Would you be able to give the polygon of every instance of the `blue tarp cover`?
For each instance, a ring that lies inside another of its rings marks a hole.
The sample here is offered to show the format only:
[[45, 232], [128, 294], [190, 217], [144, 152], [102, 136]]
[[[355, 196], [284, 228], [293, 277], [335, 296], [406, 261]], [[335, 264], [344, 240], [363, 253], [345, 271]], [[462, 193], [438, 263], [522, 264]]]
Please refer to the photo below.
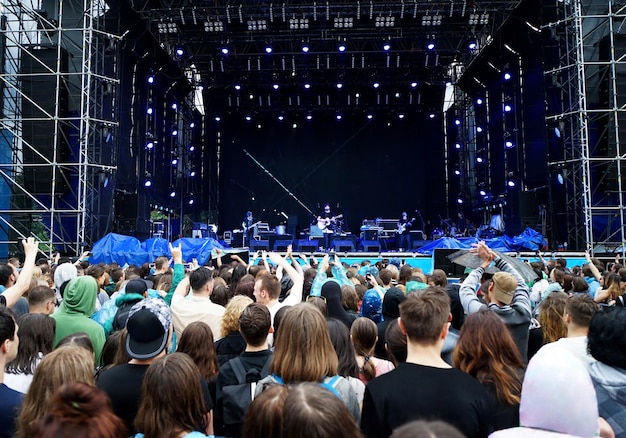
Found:
[[[534, 230], [528, 228], [519, 235], [512, 238], [505, 235], [498, 237], [484, 240], [487, 245], [492, 249], [502, 252], [535, 251], [546, 245], [545, 240], [542, 235]], [[459, 239], [446, 237], [434, 241], [418, 249], [418, 253], [426, 255], [431, 255], [435, 249], [445, 248], [452, 249], [469, 249], [481, 239], [474, 237], [461, 238]]]
[[[89, 260], [91, 264], [116, 262], [122, 265], [139, 265], [152, 262], [159, 256], [171, 256], [167, 240], [162, 238], [152, 238], [142, 242], [132, 237], [111, 233], [106, 235], [94, 244], [92, 251], [93, 256]], [[213, 238], [183, 238], [173, 242], [174, 246], [181, 245], [185, 261], [190, 261], [195, 257], [201, 265], [205, 263], [211, 258], [211, 251], [215, 248], [225, 249], [223, 245]]]

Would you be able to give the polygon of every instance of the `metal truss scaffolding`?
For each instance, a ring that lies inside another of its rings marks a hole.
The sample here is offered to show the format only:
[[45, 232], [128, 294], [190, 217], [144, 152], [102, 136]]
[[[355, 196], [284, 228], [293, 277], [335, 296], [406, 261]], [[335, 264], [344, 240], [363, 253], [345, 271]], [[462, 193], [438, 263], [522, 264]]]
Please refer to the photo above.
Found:
[[624, 251], [625, 229], [624, 195], [622, 178], [626, 149], [620, 142], [626, 139], [626, 41], [623, 37], [625, 32], [626, 6], [604, 0], [574, 0], [570, 1], [556, 1], [546, 8], [543, 30], [546, 41], [546, 59], [559, 59], [551, 65], [547, 60], [545, 71], [549, 157], [552, 181], [552, 223], [561, 228], [558, 239], [571, 249], [590, 249], [596, 252]]
[[116, 69], [119, 37], [104, 31], [108, 7], [103, 0], [78, 0], [47, 2], [43, 0], [1, 0], [0, 37], [1, 56], [0, 85], [1, 89], [0, 150], [0, 257], [5, 257], [16, 249], [13, 245], [23, 237], [34, 236], [44, 244], [49, 252], [77, 253], [97, 239], [112, 209], [110, 203], [103, 201], [99, 193], [114, 182], [117, 122], [116, 111], [119, 80]]

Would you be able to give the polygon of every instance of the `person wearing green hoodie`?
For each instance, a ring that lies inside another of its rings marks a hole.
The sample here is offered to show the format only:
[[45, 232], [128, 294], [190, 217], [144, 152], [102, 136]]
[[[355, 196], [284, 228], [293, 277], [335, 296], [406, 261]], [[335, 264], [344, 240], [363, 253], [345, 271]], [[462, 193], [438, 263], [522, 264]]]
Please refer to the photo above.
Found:
[[99, 363], [101, 351], [105, 341], [105, 336], [103, 327], [95, 321], [91, 320], [90, 317], [94, 312], [98, 291], [98, 286], [96, 281], [93, 277], [87, 276], [82, 276], [71, 280], [66, 287], [64, 293], [64, 299], [59, 308], [51, 317], [56, 320], [56, 329], [54, 341], [55, 348], [60, 340], [71, 334], [79, 332], [83, 332], [87, 333], [93, 344], [95, 356], [95, 362]]

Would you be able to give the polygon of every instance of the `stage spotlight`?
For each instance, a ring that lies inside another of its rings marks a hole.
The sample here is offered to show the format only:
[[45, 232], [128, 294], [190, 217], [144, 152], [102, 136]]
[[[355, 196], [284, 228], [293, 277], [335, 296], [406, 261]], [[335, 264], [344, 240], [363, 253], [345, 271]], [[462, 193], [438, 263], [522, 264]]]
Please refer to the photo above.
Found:
[[454, 174], [457, 176], [461, 176], [461, 170], [457, 168], [457, 169], [454, 170]]
[[292, 129], [296, 129], [297, 128], [297, 124], [295, 123], [292, 124]]
[[336, 88], [338, 89], [342, 89], [343, 87], [343, 83], [339, 82], [336, 84]]
[[307, 83], [304, 84], [304, 88], [308, 90], [309, 89], [311, 88], [311, 84], [307, 82]]
[[195, 146], [191, 145], [190, 145], [188, 149], [190, 153], [191, 152], [194, 152], [195, 150]]
[[461, 149], [461, 144], [459, 143], [455, 143], [455, 149]]
[[246, 121], [251, 121], [252, 119], [253, 118], [249, 115], [246, 115], [245, 118]]
[[561, 138], [562, 134], [560, 129], [558, 128], [560, 127], [555, 127], [554, 130], [554, 132], [557, 138]]
[[171, 109], [173, 110], [177, 110], [177, 108], [178, 108], [176, 103], [172, 103], [171, 105]]
[[169, 196], [172, 198], [176, 197], [176, 191], [173, 187], [172, 189], [171, 187]]
[[508, 149], [510, 149], [514, 147], [514, 143], [510, 140], [506, 140], [505, 143], [505, 147]]
[[221, 117], [219, 116], [215, 116], [214, 119], [216, 122], [220, 122], [221, 121]]
[[339, 113], [336, 114], [336, 119], [339, 120], [343, 119], [342, 118], [342, 115]]
[[388, 41], [386, 41], [384, 42], [382, 47], [384, 51], [389, 51], [391, 48], [391, 43]]
[[265, 50], [265, 51], [267, 54], [271, 54], [273, 51], [273, 49], [271, 45], [266, 45]]
[[507, 182], [507, 186], [511, 188], [516, 187], [516, 183], [515, 180], [509, 179]]
[[184, 54], [184, 49], [181, 47], [177, 47], [175, 51], [175, 52], [178, 57], [182, 57]]
[[480, 189], [479, 192], [480, 195], [482, 196], [486, 196], [487, 194], [487, 193], [484, 189]]
[[507, 112], [511, 112], [512, 110], [512, 106], [509, 104], [505, 104], [504, 107], [504, 111]]
[[241, 90], [241, 86], [240, 84], [236, 84], [235, 83], [234, 88], [236, 91], [240, 91]]
[[560, 172], [558, 175], [557, 173], [556, 179], [557, 177], [557, 182], [561, 185], [565, 184], [564, 183], [564, 179], [562, 174]]
[[309, 44], [305, 43], [301, 46], [301, 47], [302, 52], [304, 53], [308, 53], [310, 51], [310, 47]]
[[483, 105], [483, 99], [481, 98], [477, 98], [476, 101], [476, 105]]
[[278, 116], [278, 120], [281, 121], [285, 120], [284, 119], [284, 117], [282, 114]]
[[380, 83], [378, 82], [374, 82], [373, 84], [373, 88], [377, 89], [378, 87], [379, 89]]
[[483, 132], [483, 128], [481, 126], [477, 126], [476, 129], [477, 133], [481, 133]]
[[152, 115], [154, 110], [153, 109], [152, 107], [148, 107], [147, 110], [146, 109], [148, 115]]
[[196, 176], [196, 172], [193, 170], [189, 172], [189, 176], [191, 177], [195, 177]]
[[222, 47], [221, 49], [221, 53], [224, 55], [228, 55], [229, 54], [229, 50], [228, 47]]
[[482, 156], [477, 156], [476, 158], [476, 162], [478, 163], [482, 163], [484, 162], [484, 158], [483, 160]]
[[460, 126], [461, 124], [461, 120], [459, 119], [455, 119], [454, 123], [456, 126]]
[[436, 42], [434, 36], [434, 35], [429, 37], [426, 43], [426, 46], [427, 50], [431, 51], [435, 49], [436, 47]]
[[148, 178], [146, 180], [145, 178], [144, 185], [146, 187], [151, 187], [152, 185], [152, 180]]
[[193, 205], [194, 203], [194, 198], [189, 198], [188, 201], [188, 205]]
[[174, 167], [175, 166], [178, 164], [178, 160], [175, 156], [174, 158], [172, 158], [171, 163]]
[[155, 79], [154, 76], [150, 75], [149, 77], [148, 75], [147, 81], [149, 84], [153, 84]]
[[435, 113], [430, 113], [429, 115], [429, 119], [431, 119], [431, 120], [435, 118], [436, 117]]
[[405, 114], [401, 113], [399, 115], [398, 113], [398, 118], [401, 120], [405, 118]]
[[174, 129], [171, 134], [173, 136], [177, 136], [178, 134], [178, 130]]
[[313, 117], [312, 114], [307, 114], [306, 119], [308, 120], [312, 120]]
[[150, 141], [146, 144], [146, 150], [152, 150], [154, 147], [154, 142]]
[[346, 44], [342, 42], [343, 43], [339, 43], [338, 47], [338, 51], [341, 52], [345, 52], [347, 48]]
[[457, 200], [457, 204], [461, 205], [464, 204], [464, 199], [460, 197], [458, 197]]
[[478, 48], [478, 44], [477, 44], [476, 40], [470, 40], [468, 43], [468, 48], [470, 51], [474, 51], [475, 50]]
[[416, 82], [411, 82], [410, 84], [411, 88], [416, 88], [418, 85], [418, 83]]
[[511, 79], [512, 77], [511, 73], [507, 71], [505, 71], [503, 75], [504, 80], [507, 81]]
[[278, 90], [280, 87], [278, 83], [274, 83], [272, 86], [272, 87], [274, 90]]
[[189, 124], [189, 128], [193, 129], [194, 127], [195, 129], [195, 122], [192, 122]]
[[373, 114], [369, 113], [366, 115], [366, 116], [368, 120], [372, 120], [373, 118]]

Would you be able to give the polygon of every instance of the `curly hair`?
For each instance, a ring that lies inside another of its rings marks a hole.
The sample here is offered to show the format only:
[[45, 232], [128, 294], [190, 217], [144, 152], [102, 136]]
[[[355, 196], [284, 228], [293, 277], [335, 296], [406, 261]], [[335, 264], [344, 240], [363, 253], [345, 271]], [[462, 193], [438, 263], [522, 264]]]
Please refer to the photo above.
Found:
[[220, 335], [221, 338], [225, 337], [230, 333], [239, 331], [239, 318], [245, 307], [254, 301], [247, 296], [243, 295], [235, 295], [227, 305], [224, 314], [223, 313]]

